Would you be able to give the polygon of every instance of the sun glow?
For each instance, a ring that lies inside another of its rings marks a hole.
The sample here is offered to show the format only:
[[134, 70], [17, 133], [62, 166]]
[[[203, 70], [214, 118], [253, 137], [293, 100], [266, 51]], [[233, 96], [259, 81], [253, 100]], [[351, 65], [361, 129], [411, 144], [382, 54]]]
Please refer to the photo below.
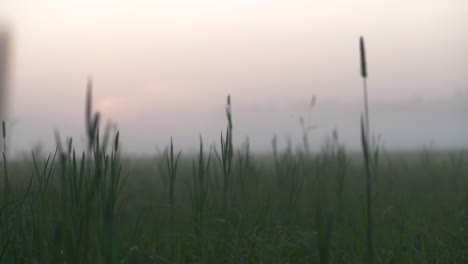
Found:
[[118, 103], [117, 105], [116, 101], [118, 100], [111, 98], [106, 98], [98, 101], [96, 106], [98, 111], [102, 112], [106, 114], [111, 114], [117, 110]]

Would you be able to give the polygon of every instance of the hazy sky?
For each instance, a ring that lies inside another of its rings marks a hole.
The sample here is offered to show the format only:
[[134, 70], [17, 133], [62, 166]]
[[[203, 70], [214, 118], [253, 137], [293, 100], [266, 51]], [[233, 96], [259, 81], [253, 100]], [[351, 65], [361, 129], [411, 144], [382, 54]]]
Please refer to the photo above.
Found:
[[[201, 0], [197, 1], [35, 0], [0, 0], [0, 21], [10, 24], [14, 35], [11, 117], [18, 120], [18, 130], [30, 123], [42, 124], [37, 137], [47, 137], [53, 128], [82, 127], [85, 84], [88, 76], [94, 76], [96, 106], [106, 117], [119, 121], [120, 127], [130, 135], [136, 135], [135, 121], [153, 124], [142, 126], [149, 130], [166, 129], [165, 138], [172, 133], [171, 125], [191, 115], [196, 121], [199, 115], [208, 116], [218, 109], [222, 117], [225, 97], [230, 92], [237, 107], [285, 105], [308, 101], [312, 94], [316, 94], [321, 102], [330, 101], [352, 103], [361, 101], [358, 55], [358, 36], [365, 36], [368, 54], [370, 97], [373, 101], [398, 101], [416, 97], [429, 98], [447, 97], [468, 88], [468, 2], [464, 0], [325, 1], [257, 0], [218, 1]], [[194, 128], [192, 124], [189, 130], [195, 136], [206, 128]], [[140, 142], [143, 150], [154, 149]]]

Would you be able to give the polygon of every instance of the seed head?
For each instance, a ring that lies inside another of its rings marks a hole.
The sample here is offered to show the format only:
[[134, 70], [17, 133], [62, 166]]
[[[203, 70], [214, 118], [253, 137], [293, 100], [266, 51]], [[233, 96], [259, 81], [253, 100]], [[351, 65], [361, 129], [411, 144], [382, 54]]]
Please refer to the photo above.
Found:
[[361, 70], [361, 75], [363, 78], [367, 78], [367, 69], [366, 62], [365, 47], [364, 40], [362, 36], [360, 38], [360, 52]]

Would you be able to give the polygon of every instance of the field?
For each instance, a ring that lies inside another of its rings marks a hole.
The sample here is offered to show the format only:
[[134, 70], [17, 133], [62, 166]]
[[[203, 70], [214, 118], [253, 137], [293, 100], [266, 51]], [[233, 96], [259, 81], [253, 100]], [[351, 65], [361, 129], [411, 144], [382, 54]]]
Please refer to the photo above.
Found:
[[218, 145], [204, 146], [200, 137], [200, 153], [193, 155], [177, 152], [177, 142], [170, 141], [165, 151], [148, 158], [129, 158], [119, 151], [119, 134], [106, 129], [100, 138], [99, 115], [92, 112], [90, 89], [86, 109], [88, 149], [81, 152], [75, 149], [71, 140], [63, 142], [57, 132], [57, 151], [46, 156], [32, 152], [31, 157], [24, 160], [8, 160], [6, 139], [3, 148], [0, 209], [0, 263], [468, 263], [468, 177], [468, 160], [462, 151], [439, 151], [431, 149], [390, 154], [366, 137], [364, 122], [362, 128], [363, 153], [348, 153], [335, 132], [320, 146], [308, 146], [308, 133], [304, 130], [303, 147], [296, 149], [290, 145], [285, 149], [278, 149], [276, 137], [272, 139], [272, 152], [268, 154], [250, 153], [248, 142], [236, 145], [232, 132], [230, 99], [226, 107], [227, 125]]
[[248, 140], [234, 138], [230, 95], [226, 105], [226, 125], [217, 144], [205, 146], [200, 136], [198, 154], [185, 154], [178, 151], [177, 142], [170, 141], [165, 151], [146, 158], [127, 157], [120, 149], [119, 132], [107, 126], [100, 132], [100, 115], [92, 109], [92, 86], [89, 82], [85, 110], [87, 146], [82, 150], [56, 132], [56, 152], [47, 155], [34, 151], [25, 159], [9, 159], [6, 123], [2, 123], [2, 155], [0, 177], [0, 263], [303, 263], [468, 263], [468, 159], [463, 150], [438, 150], [430, 148], [405, 152], [387, 152], [372, 135], [367, 98], [367, 72], [363, 38], [360, 42], [361, 72], [364, 82], [364, 110], [361, 119], [361, 152], [348, 152], [335, 130], [321, 146], [309, 146], [309, 126], [300, 118], [303, 135], [301, 147], [297, 148], [289, 141], [285, 149], [278, 149], [278, 138], [271, 138], [272, 153], [251, 153]]

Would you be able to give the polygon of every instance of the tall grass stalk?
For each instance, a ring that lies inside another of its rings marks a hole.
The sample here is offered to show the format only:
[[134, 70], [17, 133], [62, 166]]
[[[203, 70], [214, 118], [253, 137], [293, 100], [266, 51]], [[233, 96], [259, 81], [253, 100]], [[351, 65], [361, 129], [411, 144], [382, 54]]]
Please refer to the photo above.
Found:
[[361, 72], [361, 76], [363, 79], [364, 101], [364, 116], [365, 117], [361, 116], [361, 140], [364, 159], [365, 172], [366, 176], [366, 213], [367, 227], [366, 231], [367, 243], [367, 262], [370, 264], [374, 263], [375, 259], [374, 242], [373, 217], [372, 216], [372, 175], [371, 166], [372, 162], [371, 157], [369, 142], [370, 133], [369, 118], [368, 100], [367, 87], [367, 77], [368, 75], [367, 70], [365, 50], [364, 40], [363, 37], [360, 37], [360, 52]]
[[92, 150], [95, 143], [100, 121], [100, 114], [99, 112], [93, 113], [92, 104], [92, 93], [93, 85], [92, 80], [93, 79], [89, 78], [87, 84], [86, 98], [85, 105], [85, 123], [86, 133], [88, 141], [88, 151]]
[[175, 185], [177, 173], [178, 163], [179, 159], [181, 155], [181, 151], [174, 156], [174, 148], [173, 139], [171, 138], [169, 147], [166, 151], [165, 157], [166, 165], [166, 170], [169, 181], [169, 197], [170, 214], [171, 232], [175, 231], [174, 230], [174, 220], [175, 200]]
[[205, 256], [206, 249], [205, 242], [205, 224], [206, 208], [208, 200], [209, 187], [208, 180], [210, 170], [211, 158], [211, 153], [209, 153], [207, 158], [205, 157], [202, 138], [200, 137], [199, 153], [197, 161], [193, 160], [192, 165], [193, 184], [192, 191], [191, 201], [192, 205], [193, 223], [194, 224], [195, 234], [199, 240], [199, 252], [201, 256], [201, 260], [203, 261]]
[[181, 151], [176, 154], [174, 152], [174, 144], [171, 136], [169, 147], [166, 147], [163, 155], [165, 164], [165, 168], [166, 178], [168, 179], [169, 187], [168, 185], [169, 191], [168, 195], [169, 205], [169, 225], [170, 229], [169, 248], [170, 254], [172, 261], [175, 261], [177, 253], [177, 245], [178, 241], [176, 236], [175, 223], [175, 210], [176, 206], [175, 195], [175, 188], [177, 172], [179, 159], [181, 155]]
[[221, 153], [220, 162], [222, 167], [223, 179], [223, 212], [224, 216], [226, 216], [228, 204], [228, 194], [231, 175], [232, 163], [233, 156], [232, 133], [232, 119], [231, 104], [230, 95], [228, 95], [227, 100], [226, 111], [226, 115], [228, 123], [225, 135], [221, 134], [220, 142], [221, 144]]
[[367, 65], [365, 49], [365, 45], [363, 37], [361, 35], [360, 40], [360, 54], [361, 70], [361, 74], [363, 81], [363, 87], [364, 107], [364, 111], [365, 125], [366, 135], [370, 136], [370, 130], [369, 132], [370, 127], [369, 118], [368, 95], [367, 86], [367, 78], [368, 74], [367, 69]]
[[225, 261], [227, 261], [227, 247], [228, 217], [228, 210], [229, 188], [231, 177], [233, 155], [232, 132], [232, 118], [231, 99], [229, 94], [227, 98], [226, 111], [226, 115], [228, 123], [225, 136], [221, 132], [220, 144], [221, 142], [221, 158], [218, 154], [218, 160], [221, 159], [220, 162], [222, 167], [223, 179], [223, 212], [222, 212], [224, 224], [224, 230], [223, 234], [224, 242], [224, 253]]
[[301, 115], [300, 117], [299, 115], [299, 122], [302, 134], [302, 142], [303, 146], [304, 154], [308, 159], [311, 153], [310, 150], [309, 135], [310, 131], [316, 128], [315, 126], [310, 124], [310, 120], [312, 111], [315, 106], [317, 96], [313, 95], [307, 109], [307, 116], [305, 117]]
[[209, 153], [207, 158], [205, 157], [202, 139], [200, 135], [199, 155], [196, 163], [193, 159], [193, 170], [192, 168], [193, 176], [192, 206], [194, 215], [195, 223], [195, 229], [198, 237], [202, 236], [205, 219], [205, 214], [206, 205], [208, 201], [208, 184], [211, 161], [211, 153]]
[[0, 262], [2, 260], [5, 253], [8, 245], [11, 238], [11, 232], [13, 229], [13, 227], [5, 224], [3, 220], [8, 218], [10, 214], [8, 208], [10, 204], [11, 192], [11, 188], [9, 176], [8, 172], [6, 152], [6, 136], [5, 121], [2, 121], [2, 134], [3, 148], [2, 152], [3, 162], [3, 175], [4, 179], [3, 184], [3, 190], [4, 198], [2, 203], [0, 203], [0, 230], [2, 237], [5, 237], [3, 245], [0, 245], [1, 247], [0, 258]]
[[10, 195], [11, 195], [11, 181], [8, 172], [7, 158], [6, 139], [6, 126], [5, 121], [2, 121], [2, 134], [3, 148], [2, 153], [3, 163], [4, 183], [4, 200], [5, 204], [8, 203]]

